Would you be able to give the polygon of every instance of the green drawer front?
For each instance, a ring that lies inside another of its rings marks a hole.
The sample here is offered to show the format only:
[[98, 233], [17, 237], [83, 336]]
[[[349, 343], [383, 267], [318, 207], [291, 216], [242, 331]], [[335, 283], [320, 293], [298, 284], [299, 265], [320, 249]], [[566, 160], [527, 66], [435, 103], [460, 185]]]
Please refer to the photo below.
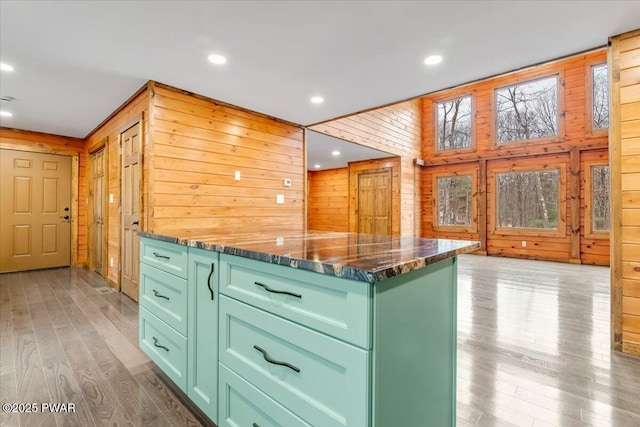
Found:
[[141, 263], [150, 265], [185, 279], [187, 278], [187, 271], [188, 259], [186, 246], [161, 241], [147, 238], [141, 238], [140, 258]]
[[140, 321], [140, 329], [139, 333], [140, 341], [140, 346], [145, 352], [181, 390], [186, 391], [187, 346], [187, 341], [185, 337], [180, 334], [149, 312], [144, 307], [140, 307], [139, 313]]
[[370, 295], [371, 287], [368, 283], [353, 281], [225, 254], [220, 254], [220, 292], [270, 312], [366, 349], [371, 349], [370, 325], [371, 301]]
[[152, 267], [145, 264], [141, 264], [140, 271], [140, 305], [142, 306], [172, 327], [183, 335], [187, 336], [187, 281]]
[[287, 410], [229, 369], [221, 364], [219, 371], [219, 385], [220, 407], [223, 411], [220, 415], [220, 421], [219, 426], [237, 427], [241, 426], [276, 427], [308, 427], [309, 425]]
[[[369, 352], [288, 321], [222, 295], [220, 301], [220, 361], [283, 406], [309, 424], [326, 427], [337, 426], [367, 426], [369, 422]], [[267, 359], [287, 363], [291, 366], [269, 363]]]

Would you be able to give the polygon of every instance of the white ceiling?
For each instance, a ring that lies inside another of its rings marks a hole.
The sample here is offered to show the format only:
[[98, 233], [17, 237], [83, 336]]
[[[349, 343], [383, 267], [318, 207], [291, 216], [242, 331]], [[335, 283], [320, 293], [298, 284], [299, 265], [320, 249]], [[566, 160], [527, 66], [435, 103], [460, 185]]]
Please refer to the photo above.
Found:
[[[2, 104], [2, 109], [12, 110], [13, 117], [0, 117], [1, 126], [83, 138], [149, 79], [300, 124], [308, 125], [604, 45], [608, 37], [637, 28], [640, 22], [640, 1], [215, 1], [1, 1], [0, 6], [0, 60], [15, 66], [15, 72], [1, 72], [0, 95], [14, 97], [16, 101]], [[432, 52], [444, 55], [444, 63], [428, 69], [421, 61]], [[223, 66], [214, 66], [205, 58], [213, 52], [225, 54], [229, 61]], [[319, 93], [326, 99], [323, 105], [311, 105], [309, 98]]]
[[[329, 136], [315, 131], [307, 130], [306, 134], [307, 150], [307, 169], [313, 171], [346, 167], [349, 162], [389, 157], [394, 155]], [[333, 152], [338, 152], [338, 155], [334, 155]]]

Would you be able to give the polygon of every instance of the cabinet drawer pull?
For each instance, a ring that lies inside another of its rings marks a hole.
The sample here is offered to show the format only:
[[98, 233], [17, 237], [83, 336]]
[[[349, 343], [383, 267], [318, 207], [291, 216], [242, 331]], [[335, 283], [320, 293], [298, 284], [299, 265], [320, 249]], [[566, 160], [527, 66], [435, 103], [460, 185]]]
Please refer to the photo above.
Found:
[[259, 282], [254, 282], [254, 284], [260, 286], [266, 290], [268, 292], [272, 293], [289, 295], [298, 298], [303, 297], [299, 294], [294, 293], [286, 291], [275, 290], [264, 284]]
[[153, 252], [153, 255], [157, 258], [163, 258], [169, 260], [170, 258], [171, 257], [163, 255], [156, 253], [158, 252]]
[[166, 347], [162, 345], [158, 344], [158, 339], [154, 337], [152, 337], [154, 341], [154, 346], [165, 350], [165, 351], [169, 352], [169, 348]]
[[214, 273], [215, 267], [215, 263], [212, 263], [211, 266], [211, 270], [208, 276], [207, 283], [208, 288], [211, 294], [211, 299], [213, 302], [214, 298], [214, 294], [211, 283], [211, 280]]
[[160, 294], [157, 290], [153, 289], [154, 296], [160, 298], [167, 299], [165, 300], [170, 300], [170, 297], [165, 296]]
[[300, 372], [300, 369], [295, 366], [290, 364], [286, 362], [277, 361], [271, 358], [267, 352], [263, 349], [260, 347], [256, 345], [252, 346], [257, 350], [262, 353], [264, 360], [268, 362], [269, 363], [277, 365], [284, 366], [298, 373]]

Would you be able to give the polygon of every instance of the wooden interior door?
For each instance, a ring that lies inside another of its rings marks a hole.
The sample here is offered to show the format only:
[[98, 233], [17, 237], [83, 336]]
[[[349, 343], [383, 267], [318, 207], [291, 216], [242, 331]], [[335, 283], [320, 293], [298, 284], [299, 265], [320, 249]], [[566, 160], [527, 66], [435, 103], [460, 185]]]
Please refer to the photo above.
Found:
[[91, 253], [91, 268], [102, 276], [105, 276], [105, 256], [106, 252], [105, 227], [105, 217], [106, 175], [105, 177], [106, 164], [105, 149], [103, 148], [90, 155], [91, 183], [90, 195], [91, 211], [91, 245], [90, 249]]
[[0, 272], [40, 269], [71, 265], [71, 168], [72, 160], [69, 156], [0, 149]]
[[140, 121], [138, 123], [120, 134], [122, 153], [121, 195], [122, 226], [121, 257], [121, 291], [136, 301], [139, 299], [139, 238], [137, 234], [140, 222], [141, 167], [142, 131]]
[[391, 170], [385, 169], [386, 170], [367, 172], [358, 174], [358, 233], [382, 235], [391, 235]]

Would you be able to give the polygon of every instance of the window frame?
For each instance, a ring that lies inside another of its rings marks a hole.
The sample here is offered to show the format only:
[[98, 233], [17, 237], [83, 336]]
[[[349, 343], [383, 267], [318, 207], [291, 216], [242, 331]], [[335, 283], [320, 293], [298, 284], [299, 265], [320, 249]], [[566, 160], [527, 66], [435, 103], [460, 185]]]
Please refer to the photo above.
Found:
[[[464, 91], [451, 94], [447, 94], [447, 96], [433, 99], [432, 103], [433, 117], [433, 150], [435, 156], [452, 155], [472, 152], [476, 151], [476, 91]], [[471, 101], [471, 136], [470, 134], [471, 143], [469, 147], [441, 150], [438, 145], [439, 135], [438, 104], [465, 97], [470, 97]]]
[[[432, 196], [433, 202], [432, 227], [434, 231], [447, 232], [470, 233], [478, 233], [478, 212], [477, 208], [478, 182], [478, 174], [477, 170], [467, 170], [458, 172], [450, 171], [434, 172], [432, 175]], [[471, 176], [471, 224], [467, 226], [453, 225], [438, 225], [438, 203], [439, 199], [438, 182], [438, 178], [456, 178]]]
[[[584, 238], [601, 239], [610, 239], [611, 221], [611, 215], [610, 218], [610, 227], [609, 231], [601, 231], [593, 230], [593, 196], [592, 167], [598, 167], [605, 166], [609, 167], [609, 172], [611, 175], [611, 168], [608, 162], [600, 160], [601, 161], [587, 161], [583, 163], [584, 200]], [[611, 186], [609, 186], [609, 196], [611, 201]]]
[[[593, 126], [593, 68], [602, 65], [606, 65], [608, 71], [608, 65], [607, 61], [598, 60], [596, 61], [591, 61], [585, 64], [585, 97], [586, 101], [585, 110], [585, 136], [588, 138], [593, 138], [608, 137], [609, 128], [601, 129], [594, 129]], [[608, 72], [608, 79], [610, 78], [609, 71]], [[609, 121], [609, 126], [612, 124]], [[609, 117], [611, 112], [609, 110]]]
[[[539, 167], [523, 165], [519, 165], [510, 167], [500, 167], [489, 170], [489, 178], [494, 191], [489, 201], [489, 228], [490, 235], [498, 235], [529, 236], [540, 237], [567, 237], [567, 224], [566, 220], [567, 210], [567, 194], [566, 171], [566, 164], [562, 163], [548, 165], [545, 164]], [[528, 172], [550, 171], [553, 170], [558, 170], [559, 174], [558, 191], [558, 224], [557, 229], [520, 228], [508, 227], [497, 227], [498, 222], [497, 218], [498, 210], [498, 190], [497, 175], [501, 173]]]
[[[536, 74], [531, 74], [524, 78], [501, 85], [493, 87], [493, 95], [491, 99], [491, 107], [493, 118], [491, 122], [491, 138], [494, 149], [508, 150], [513, 147], [518, 147], [543, 144], [563, 142], [566, 138], [565, 129], [565, 85], [564, 72], [560, 70], [555, 72], [547, 72]], [[500, 143], [497, 141], [498, 129], [497, 118], [498, 120], [497, 107], [497, 94], [498, 90], [549, 78], [556, 77], [557, 87], [557, 134], [540, 138], [526, 139]]]

